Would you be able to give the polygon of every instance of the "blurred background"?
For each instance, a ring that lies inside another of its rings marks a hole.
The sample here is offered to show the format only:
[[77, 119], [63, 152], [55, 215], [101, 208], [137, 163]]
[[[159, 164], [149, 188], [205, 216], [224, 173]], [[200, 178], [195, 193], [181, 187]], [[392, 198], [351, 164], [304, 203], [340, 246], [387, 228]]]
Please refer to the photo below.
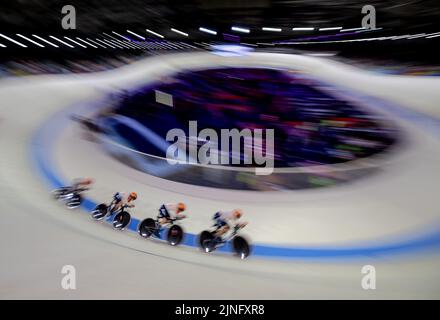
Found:
[[[0, 137], [1, 150], [7, 150], [0, 159], [0, 196], [10, 217], [0, 224], [2, 240], [0, 297], [66, 297], [58, 286], [59, 265], [70, 263], [81, 266], [82, 288], [69, 297], [213, 298], [398, 297], [439, 297], [438, 270], [440, 236], [438, 230], [439, 133], [440, 7], [438, 0], [375, 1], [271, 0], [109, 0], [103, 1], [17, 0], [0, 3]], [[185, 201], [190, 209], [183, 226], [191, 241], [211, 224], [215, 211], [242, 208], [249, 223], [244, 232], [256, 249], [245, 264], [219, 256], [213, 258], [194, 250], [195, 242], [180, 250], [166, 245], [139, 240], [135, 223], [156, 214], [160, 203]], [[207, 141], [189, 134], [188, 123], [197, 119], [199, 129], [274, 129], [274, 173], [255, 175], [256, 162], [246, 163], [244, 149], [222, 151], [219, 145], [208, 141], [217, 153], [236, 163], [231, 165], [169, 164], [166, 158], [168, 131], [179, 128], [187, 135], [184, 145], [203, 146]], [[83, 204], [88, 214], [94, 207], [94, 201], [108, 201], [117, 189], [140, 192], [129, 228], [136, 236], [127, 238], [80, 215], [60, 214], [65, 208], [51, 199], [42, 180], [54, 188], [85, 175], [97, 180]], [[381, 292], [363, 291], [359, 285], [360, 267], [368, 264], [381, 265]], [[367, 13], [361, 11], [365, 5], [375, 6], [375, 28], [365, 28], [362, 23]], [[171, 295], [163, 279], [173, 284]], [[113, 281], [107, 280], [114, 275], [124, 275]], [[176, 268], [191, 276], [182, 277]], [[149, 272], [159, 277], [144, 277]], [[234, 281], [224, 281], [225, 274]]]

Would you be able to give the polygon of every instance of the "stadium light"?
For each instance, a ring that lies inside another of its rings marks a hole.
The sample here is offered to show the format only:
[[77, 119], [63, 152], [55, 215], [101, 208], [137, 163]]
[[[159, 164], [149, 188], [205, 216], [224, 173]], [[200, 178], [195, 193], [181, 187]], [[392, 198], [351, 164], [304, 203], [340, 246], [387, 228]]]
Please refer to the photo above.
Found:
[[250, 30], [246, 28], [238, 27], [234, 26], [230, 28], [232, 29], [230, 30], [243, 33], [250, 33]]
[[267, 27], [263, 27], [262, 30], [265, 31], [276, 32], [280, 32], [283, 30], [280, 28], [275, 28]]
[[409, 34], [405, 34], [407, 35], [395, 36], [390, 39], [392, 40], [400, 40], [406, 38], [410, 36]]
[[146, 39], [146, 38], [136, 33], [129, 30], [126, 30], [127, 32], [145, 41]]
[[295, 27], [291, 29], [294, 31], [312, 31], [316, 29], [313, 27]]
[[164, 36], [153, 31], [148, 29], [146, 29], [146, 31], [160, 38], [164, 38]]
[[85, 38], [92, 43], [93, 43], [101, 47], [106, 48], [104, 45], [100, 44], [97, 42], [89, 38]]
[[116, 35], [117, 35], [122, 38], [128, 41], [130, 41], [132, 40], [114, 31], [111, 32]]
[[106, 43], [110, 43], [117, 47], [117, 48], [121, 49], [123, 48], [127, 48], [124, 44], [124, 42], [123, 41], [116, 38], [111, 35], [104, 32], [102, 33], [111, 39], [106, 39]]
[[342, 32], [356, 31], [363, 30], [367, 30], [363, 27], [358, 27], [358, 28], [342, 29], [339, 31]]
[[88, 48], [87, 47], [81, 44], [66, 36], [64, 36], [64, 38], [80, 46], [84, 48]]
[[341, 27], [327, 27], [325, 28], [319, 28], [319, 31], [331, 31], [340, 30], [343, 28]]
[[96, 40], [114, 49], [116, 48], [111, 44], [113, 43], [108, 43], [105, 39], [103, 40], [99, 40], [101, 39], [96, 38]]
[[53, 39], [54, 39], [63, 44], [71, 48], [73, 48], [75, 47], [71, 45], [51, 35], [52, 36], [48, 36]]
[[34, 34], [32, 36], [40, 40], [45, 42], [54, 47], [59, 48], [59, 46], [45, 39]]
[[27, 48], [27, 46], [15, 40], [0, 33], [0, 36], [18, 45], [22, 47]]
[[217, 35], [217, 32], [216, 31], [201, 27], [200, 26], [199, 31], [200, 31], [214, 35]]
[[97, 47], [94, 45], [93, 45], [90, 43], [78, 37], [76, 37], [76, 39], [84, 43], [85, 43], [90, 46], [94, 48], [99, 48]]
[[117, 38], [113, 37], [113, 36], [108, 34], [104, 32], [102, 33], [111, 39], [115, 40], [119, 40]]
[[188, 33], [183, 32], [179, 30], [172, 28], [171, 27], [171, 31], [172, 31], [181, 35], [188, 37]]
[[20, 34], [15, 34], [18, 36], [36, 45], [40, 47], [43, 47], [44, 49], [45, 46], [26, 37]]
[[118, 48], [121, 49], [125, 48], [125, 49], [128, 47], [124, 47], [126, 46], [120, 44], [119, 41], [113, 40], [106, 40], [106, 42], [108, 42], [112, 44]]
[[111, 40], [111, 41], [114, 45], [118, 44], [117, 45], [124, 47], [122, 48], [131, 49], [136, 48], [134, 45], [133, 47], [129, 41], [124, 41], [117, 39], [119, 40]]
[[367, 28], [356, 31], [356, 33], [363, 32], [376, 31], [384, 29], [381, 27], [379, 28]]

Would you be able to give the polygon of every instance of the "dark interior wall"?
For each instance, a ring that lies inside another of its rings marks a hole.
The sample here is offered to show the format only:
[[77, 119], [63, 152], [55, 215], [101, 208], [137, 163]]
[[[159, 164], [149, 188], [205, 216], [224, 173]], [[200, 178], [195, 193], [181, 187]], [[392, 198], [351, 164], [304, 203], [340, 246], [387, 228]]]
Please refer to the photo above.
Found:
[[[166, 0], [65, 0], [8, 0], [0, 2], [0, 31], [48, 31], [52, 32], [61, 31], [61, 8], [65, 5], [70, 4], [76, 6], [78, 32], [99, 32], [113, 28], [119, 29], [128, 26], [143, 28], [153, 26], [157, 28], [168, 27], [172, 24], [188, 30], [193, 30], [201, 24], [207, 24], [220, 28], [227, 29], [232, 24], [242, 24], [252, 27], [260, 27], [264, 25], [286, 26], [310, 24], [317, 25], [341, 25], [345, 27], [360, 26], [362, 18], [361, 8], [366, 4], [375, 5], [377, 12], [377, 22], [379, 26], [404, 30], [419, 28], [440, 28], [440, 5], [438, 0], [389, 0], [385, 1], [373, 0], [368, 1], [338, 0], [329, 1], [317, 0], [299, 0], [295, 1], [275, 0], [192, 0], [188, 1]], [[256, 31], [255, 36], [260, 36]]]

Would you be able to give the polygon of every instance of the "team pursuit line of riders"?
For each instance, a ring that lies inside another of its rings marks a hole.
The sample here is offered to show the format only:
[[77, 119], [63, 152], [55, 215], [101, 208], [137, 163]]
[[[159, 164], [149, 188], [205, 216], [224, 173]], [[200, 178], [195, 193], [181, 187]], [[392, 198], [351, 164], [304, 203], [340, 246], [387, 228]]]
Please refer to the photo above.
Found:
[[[246, 239], [237, 235], [238, 231], [246, 226], [248, 223], [239, 221], [243, 214], [242, 209], [234, 209], [230, 211], [219, 211], [214, 214], [212, 218], [214, 222], [210, 231], [204, 231], [199, 235], [198, 242], [201, 249], [206, 252], [211, 252], [224, 245], [229, 242], [232, 244], [232, 252], [242, 259], [246, 258], [250, 253], [250, 247]], [[159, 209], [156, 219], [148, 218], [139, 223], [138, 228], [138, 232], [142, 237], [147, 238], [151, 236], [161, 239], [161, 232], [168, 229], [166, 237], [168, 243], [174, 246], [180, 244], [184, 234], [182, 228], [175, 222], [185, 219], [187, 216], [183, 214], [186, 210], [186, 205], [182, 202], [176, 203], [162, 204]], [[112, 202], [108, 205], [104, 203], [97, 205], [92, 212], [92, 217], [96, 220], [101, 220], [107, 218], [113, 219], [113, 226], [117, 229], [121, 230], [130, 223], [131, 216], [125, 209], [135, 207], [134, 202], [138, 197], [137, 192], [118, 192], [113, 195]], [[71, 185], [66, 187], [62, 187], [53, 191], [54, 197], [65, 202], [67, 207], [72, 209], [80, 206], [82, 199], [81, 193], [90, 189], [94, 181], [92, 178], [79, 178], [73, 180]]]

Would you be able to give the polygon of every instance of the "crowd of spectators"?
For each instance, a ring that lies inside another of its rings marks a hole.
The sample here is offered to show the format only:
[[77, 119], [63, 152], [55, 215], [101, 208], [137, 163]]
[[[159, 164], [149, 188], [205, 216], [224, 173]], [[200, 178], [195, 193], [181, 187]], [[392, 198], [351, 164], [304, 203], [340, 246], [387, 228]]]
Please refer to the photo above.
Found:
[[[215, 129], [219, 134], [221, 129], [247, 129], [263, 128], [275, 130], [275, 152], [276, 166], [298, 166], [339, 163], [372, 155], [386, 149], [395, 141], [396, 131], [395, 127], [385, 119], [329, 95], [294, 71], [257, 68], [224, 68], [180, 73], [172, 77], [161, 79], [160, 83], [133, 91], [124, 93], [115, 113], [133, 118], [164, 138], [169, 129], [180, 128], [187, 132], [189, 120], [198, 120], [198, 130], [205, 128]], [[140, 151], [165, 156], [149, 142], [136, 134], [135, 130], [119, 124], [115, 129]], [[171, 95], [173, 100], [173, 107], [162, 104], [156, 100], [156, 90]]]

